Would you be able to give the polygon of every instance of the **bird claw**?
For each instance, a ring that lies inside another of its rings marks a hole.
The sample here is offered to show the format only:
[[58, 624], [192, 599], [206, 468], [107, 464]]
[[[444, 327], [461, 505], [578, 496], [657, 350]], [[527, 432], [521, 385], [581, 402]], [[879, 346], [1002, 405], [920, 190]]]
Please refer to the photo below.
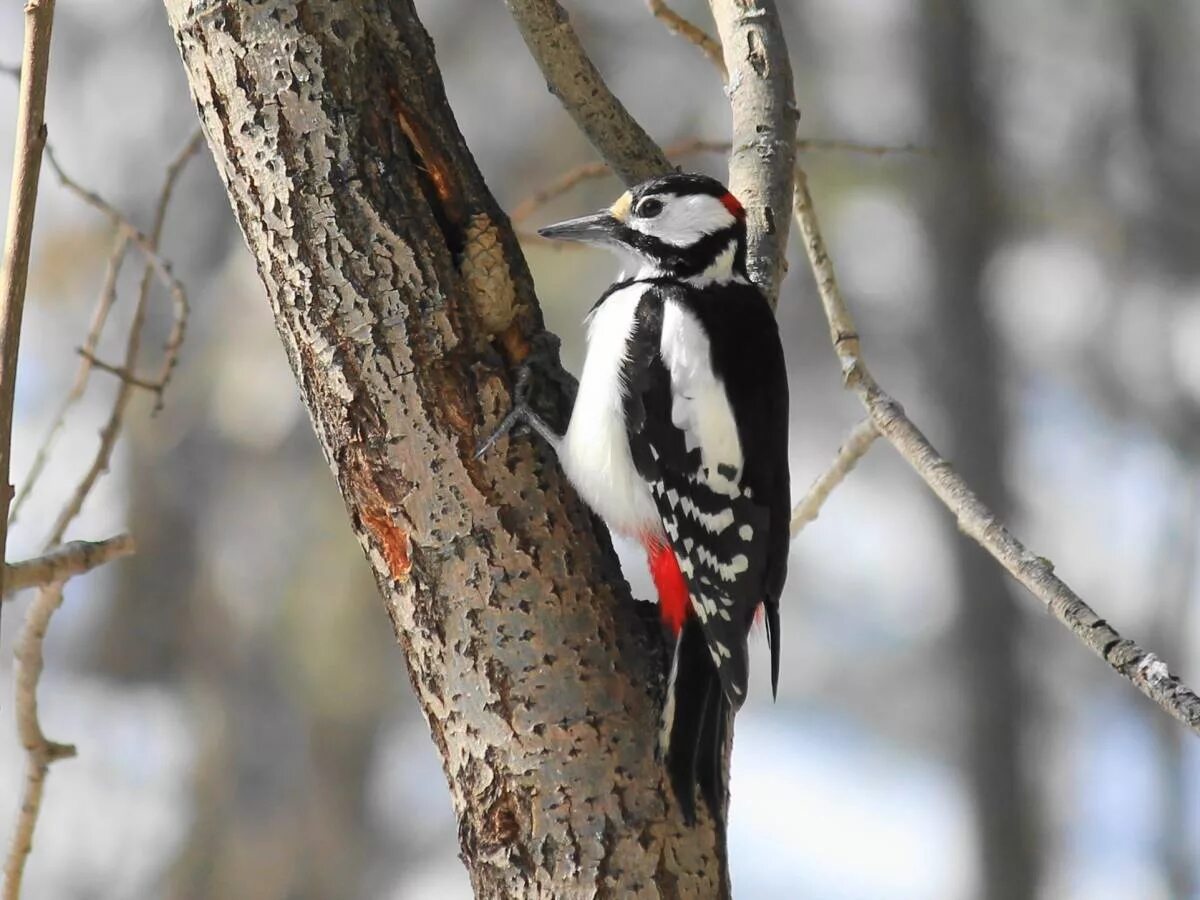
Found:
[[533, 414], [528, 402], [532, 369], [526, 364], [521, 366], [517, 373], [513, 389], [513, 406], [492, 433], [478, 445], [473, 457], [478, 461], [500, 439], [511, 432], [515, 435], [524, 432]]

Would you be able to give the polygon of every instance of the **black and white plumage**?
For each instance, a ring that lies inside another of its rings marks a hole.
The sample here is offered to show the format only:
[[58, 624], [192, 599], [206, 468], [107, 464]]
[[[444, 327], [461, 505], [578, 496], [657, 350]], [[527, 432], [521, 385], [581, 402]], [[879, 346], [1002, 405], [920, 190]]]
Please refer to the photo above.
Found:
[[772, 691], [778, 683], [780, 639], [778, 602], [786, 574], [790, 501], [787, 455], [788, 387], [777, 325], [764, 295], [745, 277], [745, 211], [721, 183], [703, 176], [675, 174], [644, 183], [621, 197], [610, 209], [541, 230], [546, 236], [608, 245], [632, 261], [629, 272], [600, 297], [588, 316], [588, 350], [569, 427], [560, 439], [538, 420], [532, 424], [553, 443], [571, 483], [612, 530], [642, 540], [648, 549], [664, 621], [677, 638], [660, 736], [673, 788], [689, 821], [694, 815], [696, 786], [717, 820], [723, 811], [723, 747], [729, 719], [746, 698], [749, 668], [747, 638], [761, 604], [770, 646]]

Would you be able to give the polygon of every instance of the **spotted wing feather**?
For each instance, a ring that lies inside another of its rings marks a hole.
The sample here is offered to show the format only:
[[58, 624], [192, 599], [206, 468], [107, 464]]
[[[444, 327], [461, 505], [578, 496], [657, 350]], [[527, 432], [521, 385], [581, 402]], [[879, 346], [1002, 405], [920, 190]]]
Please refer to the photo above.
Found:
[[[756, 495], [747, 478], [755, 469], [741, 453], [735, 432], [732, 450], [718, 446], [729, 443], [718, 424], [710, 428], [706, 421], [721, 417], [721, 409], [681, 409], [681, 403], [706, 401], [701, 392], [710, 389], [705, 371], [691, 383], [682, 371], [677, 354], [663, 352], [664, 319], [695, 315], [689, 307], [695, 294], [665, 283], [646, 290], [638, 305], [625, 368], [625, 415], [631, 454], [640, 475], [646, 480], [673, 549], [690, 588], [692, 609], [703, 629], [708, 651], [719, 675], [723, 692], [735, 710], [745, 700], [748, 675], [746, 639], [757, 605], [769, 599], [765, 587], [776, 545], [766, 539], [773, 525], [769, 497]], [[687, 367], [712, 366], [709, 359], [691, 359]], [[721, 393], [714, 402], [728, 404]]]

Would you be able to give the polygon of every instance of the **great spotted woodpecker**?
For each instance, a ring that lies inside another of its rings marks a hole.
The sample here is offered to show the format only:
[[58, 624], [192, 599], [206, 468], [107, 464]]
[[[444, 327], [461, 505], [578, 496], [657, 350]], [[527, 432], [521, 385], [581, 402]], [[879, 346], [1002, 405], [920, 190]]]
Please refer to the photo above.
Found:
[[568, 429], [560, 437], [519, 398], [516, 407], [480, 452], [521, 419], [551, 443], [576, 490], [615, 532], [639, 539], [645, 546], [659, 598], [661, 619], [675, 639], [660, 741], [672, 786], [687, 820], [694, 821], [696, 787], [718, 822], [723, 808], [723, 749], [730, 718], [746, 698], [748, 675], [748, 633], [761, 605], [770, 647], [772, 691], [777, 689], [780, 650], [779, 599], [785, 579], [789, 539], [788, 388], [779, 331], [765, 296], [745, 275], [746, 229], [744, 208], [720, 182], [701, 175], [673, 174], [643, 183], [620, 197], [609, 209], [540, 229], [541, 236], [607, 246], [627, 259], [626, 271], [597, 301], [589, 313], [587, 353]]

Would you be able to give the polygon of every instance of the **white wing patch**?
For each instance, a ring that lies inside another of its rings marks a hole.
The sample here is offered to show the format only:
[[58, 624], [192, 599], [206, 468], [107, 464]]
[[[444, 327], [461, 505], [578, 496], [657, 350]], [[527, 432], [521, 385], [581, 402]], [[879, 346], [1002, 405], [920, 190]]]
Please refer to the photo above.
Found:
[[674, 301], [665, 302], [662, 331], [661, 355], [670, 375], [672, 394], [671, 424], [683, 431], [688, 449], [699, 448], [706, 484], [715, 492], [732, 497], [738, 496], [743, 459], [736, 423], [724, 386], [712, 370], [710, 342], [696, 317]]

